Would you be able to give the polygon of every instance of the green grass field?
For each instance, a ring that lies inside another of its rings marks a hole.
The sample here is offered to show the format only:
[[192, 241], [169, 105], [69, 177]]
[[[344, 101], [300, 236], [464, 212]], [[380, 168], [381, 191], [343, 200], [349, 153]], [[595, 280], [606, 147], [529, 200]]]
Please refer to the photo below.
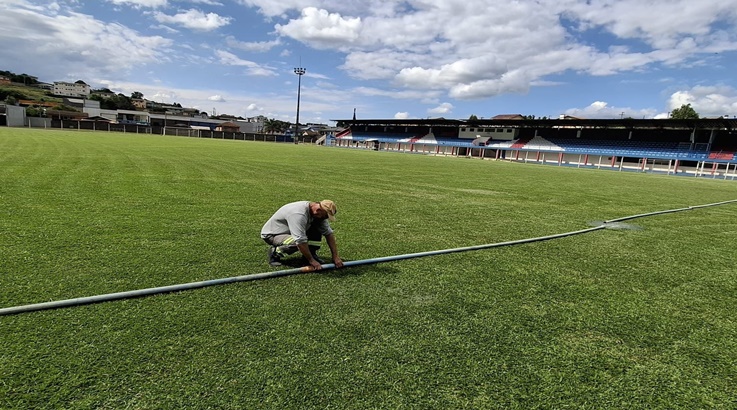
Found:
[[[483, 409], [625, 408], [630, 409], [724, 409], [737, 407], [737, 268], [737, 203], [629, 221], [643, 230], [604, 230], [551, 241], [328, 271], [85, 306], [0, 317], [0, 409], [250, 409]], [[298, 145], [189, 138], [0, 128], [0, 308], [270, 271], [259, 232], [266, 219], [284, 202], [330, 198], [339, 205], [338, 220], [333, 224], [343, 259], [356, 260], [522, 239], [584, 229], [591, 221], [737, 199], [737, 183], [729, 181], [594, 170]]]

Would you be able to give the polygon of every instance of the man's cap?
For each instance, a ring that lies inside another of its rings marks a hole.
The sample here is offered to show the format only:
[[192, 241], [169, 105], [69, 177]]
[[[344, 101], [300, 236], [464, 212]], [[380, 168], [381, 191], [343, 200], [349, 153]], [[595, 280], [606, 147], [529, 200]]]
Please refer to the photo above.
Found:
[[320, 207], [326, 212], [330, 221], [335, 221], [335, 214], [337, 213], [337, 209], [335, 203], [331, 200], [327, 200], [327, 199], [319, 202]]

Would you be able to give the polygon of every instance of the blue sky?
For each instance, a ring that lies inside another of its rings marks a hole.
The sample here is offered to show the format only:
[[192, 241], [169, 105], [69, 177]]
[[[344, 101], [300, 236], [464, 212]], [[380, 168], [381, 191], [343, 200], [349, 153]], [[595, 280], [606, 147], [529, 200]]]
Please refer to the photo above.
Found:
[[44, 82], [84, 80], [94, 88], [106, 87], [120, 93], [142, 92], [147, 99], [191, 107], [212, 113], [250, 117], [258, 115], [293, 122], [296, 114], [297, 78], [292, 69], [301, 65], [308, 71], [302, 78], [300, 122], [326, 123], [351, 117], [355, 107], [358, 118], [467, 118], [472, 114], [486, 119], [502, 113], [555, 117], [565, 114], [588, 118], [659, 118], [688, 102], [703, 116], [737, 115], [737, 0], [506, 0], [373, 0], [0, 0], [0, 69], [35, 75]]

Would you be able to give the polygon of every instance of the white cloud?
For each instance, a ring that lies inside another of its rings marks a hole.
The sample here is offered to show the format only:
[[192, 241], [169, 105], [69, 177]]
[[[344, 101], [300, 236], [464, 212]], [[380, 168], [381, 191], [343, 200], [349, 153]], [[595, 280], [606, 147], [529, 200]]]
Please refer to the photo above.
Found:
[[[531, 86], [551, 83], [549, 77], [570, 72], [607, 76], [625, 72], [653, 70], [666, 66], [701, 64], [699, 60], [712, 53], [737, 50], [737, 31], [732, 29], [737, 12], [733, 2], [678, 0], [674, 1], [604, 0], [589, 2], [574, 0], [520, 0], [509, 3], [491, 3], [487, 0], [449, 0], [429, 2], [380, 2], [375, 10], [359, 1], [315, 0], [288, 0], [281, 2], [266, 0], [240, 0], [246, 5], [259, 7], [263, 14], [271, 17], [284, 16], [291, 11], [301, 11], [300, 16], [275, 26], [278, 33], [320, 49], [329, 48], [346, 52], [345, 61], [340, 67], [353, 77], [366, 80], [384, 80], [408, 88], [445, 91], [449, 97], [461, 99], [485, 98], [506, 93], [526, 93]], [[591, 33], [605, 41], [593, 42], [585, 36]]]
[[402, 10], [408, 9], [412, 5], [394, 0], [373, 0], [369, 2], [364, 0], [283, 0], [279, 1], [269, 0], [237, 0], [238, 2], [247, 6], [259, 8], [260, 12], [267, 17], [274, 17], [281, 16], [290, 11], [295, 10], [299, 11], [307, 7], [313, 7], [331, 10], [344, 14], [348, 13], [361, 14], [370, 14], [389, 17], [394, 16]]
[[160, 25], [152, 25], [151, 28], [163, 30], [170, 34], [174, 34], [179, 33], [179, 30], [177, 30], [162, 24], [158, 24]]
[[107, 0], [116, 5], [127, 5], [138, 8], [144, 7], [153, 8], [157, 8], [166, 6], [168, 0]]
[[226, 100], [220, 95], [214, 95], [209, 97], [208, 96], [208, 100], [216, 102], [226, 102]]
[[[175, 92], [167, 91], [156, 91], [152, 94], [148, 93], [144, 93], [144, 97], [145, 96], [151, 95], [151, 97], [146, 97], [149, 98], [153, 101], [164, 103], [173, 103], [177, 99], [177, 95]], [[109, 86], [108, 88], [114, 87], [113, 83], [107, 83], [103, 81], [103, 83]], [[139, 87], [139, 89], [144, 89], [146, 88]]]
[[165, 24], [176, 24], [193, 30], [204, 31], [211, 31], [230, 24], [233, 18], [227, 17], [223, 17], [215, 13], [205, 13], [199, 10], [191, 9], [171, 16], [158, 11], [153, 13], [153, 17], [159, 22]]
[[619, 38], [644, 40], [654, 48], [660, 49], [676, 47], [681, 40], [688, 38], [698, 41], [708, 40], [709, 33], [721, 30], [714, 25], [718, 21], [728, 22], [737, 16], [734, 3], [729, 1], [696, 1], [682, 0], [645, 2], [634, 0], [605, 0], [597, 2], [573, 2], [565, 9], [565, 13], [576, 20], [581, 30], [596, 28], [603, 28]]
[[315, 48], [324, 49], [344, 46], [353, 42], [358, 38], [361, 27], [361, 18], [343, 18], [340, 14], [334, 13], [330, 13], [325, 10], [320, 10], [314, 7], [303, 8], [301, 17], [284, 25], [276, 24], [275, 29], [281, 34], [309, 44]]
[[[204, 90], [187, 88], [179, 88], [139, 83], [108, 81], [104, 81], [103, 84], [115, 92], [121, 92], [128, 95], [134, 91], [142, 92], [147, 99], [164, 103], [179, 103], [186, 107], [193, 107], [210, 112], [214, 109], [217, 113], [226, 113], [234, 115], [251, 116], [257, 113], [272, 118], [277, 118], [294, 121], [294, 107], [295, 101], [292, 95], [267, 95], [246, 92], [235, 95], [226, 90], [208, 89]], [[331, 109], [335, 107], [310, 102], [303, 105], [300, 115], [300, 121], [313, 122], [313, 112]], [[224, 101], [214, 101], [209, 98], [219, 95], [226, 95], [229, 97]]]
[[221, 2], [213, 0], [176, 0], [182, 2], [186, 2], [202, 4], [216, 6], [224, 6]]
[[417, 67], [423, 67], [430, 64], [429, 59], [425, 56], [412, 51], [402, 52], [383, 49], [370, 52], [356, 51], [347, 55], [344, 64], [339, 67], [351, 76], [355, 78], [367, 80], [381, 80], [392, 79], [402, 70], [406, 68]]
[[428, 103], [428, 100], [433, 100], [441, 95], [441, 91], [409, 90], [383, 89], [368, 87], [355, 87], [351, 89], [351, 94], [360, 96], [375, 97], [386, 97], [394, 99], [409, 100], [419, 101], [423, 103]]
[[221, 64], [235, 66], [241, 66], [247, 68], [246, 74], [253, 76], [274, 76], [278, 75], [274, 69], [270, 67], [260, 65], [252, 61], [244, 60], [229, 52], [221, 50], [216, 50], [215, 54], [219, 59]]
[[452, 113], [453, 109], [454, 108], [452, 104], [445, 102], [447, 103], [443, 103], [438, 106], [428, 110], [428, 114], [435, 115], [445, 115], [451, 113]]
[[323, 74], [307, 71], [305, 75], [304, 76], [306, 77], [324, 80], [328, 80], [331, 78]]
[[146, 36], [130, 28], [117, 23], [106, 23], [84, 14], [60, 10], [39, 12], [38, 8], [24, 1], [19, 1], [11, 5], [0, 2], [0, 35], [0, 61], [12, 61], [18, 66], [25, 66], [43, 81], [52, 81], [68, 78], [78, 78], [109, 73], [128, 72], [145, 64], [165, 61], [170, 58], [169, 48], [173, 41], [159, 36]]
[[498, 57], [489, 55], [485, 56], [459, 60], [442, 66], [438, 69], [426, 69], [419, 67], [406, 68], [401, 70], [396, 77], [399, 82], [406, 86], [415, 88], [420, 87], [425, 87], [429, 84], [433, 87], [444, 88], [448, 88], [460, 83], [466, 84], [484, 80], [490, 77], [499, 77], [507, 71], [507, 63]]
[[226, 51], [220, 50], [216, 50], [215, 53], [220, 59], [221, 64], [240, 66], [253, 67], [257, 67], [258, 65], [257, 63], [247, 60], [243, 60], [239, 58], [235, 55]]
[[[478, 100], [511, 93], [540, 95], [544, 98], [528, 102], [536, 106], [569, 107], [577, 103], [559, 102], [550, 89], [540, 93], [539, 87], [557, 87], [563, 93], [596, 91], [602, 76], [616, 76], [622, 86], [616, 107], [608, 104], [571, 109], [571, 115], [609, 118], [655, 116], [689, 101], [701, 115], [724, 115], [733, 109], [737, 84], [731, 75], [737, 48], [737, 10], [734, 1], [638, 0], [518, 0], [504, 3], [481, 0], [398, 1], [394, 0], [245, 0], [100, 0], [100, 4], [75, 0], [0, 0], [0, 61], [15, 71], [27, 71], [45, 81], [80, 78], [91, 83], [102, 79], [159, 78], [164, 86], [188, 84], [202, 91], [211, 83], [219, 86], [191, 100], [201, 106], [229, 107], [242, 114], [250, 104], [262, 104], [265, 112], [293, 111], [296, 83], [288, 56], [309, 55], [321, 64], [308, 62], [303, 104], [316, 119], [318, 112], [340, 112], [343, 106], [359, 106], [365, 112], [380, 112], [370, 105], [380, 105], [387, 114], [443, 110], [441, 103], [452, 104], [452, 112], [478, 112], [468, 100]], [[650, 86], [639, 89], [626, 81], [638, 78], [645, 73]], [[260, 95], [233, 96], [235, 89], [260, 90]], [[614, 101], [611, 94], [596, 95], [582, 101]], [[726, 84], [708, 92], [693, 85]], [[258, 81], [238, 83], [245, 76], [262, 76]], [[533, 108], [547, 115], [562, 108]], [[563, 101], [581, 101], [579, 97], [560, 94]], [[225, 96], [226, 103], [207, 99], [216, 95]], [[343, 80], [345, 76], [366, 82], [350, 83]], [[633, 107], [619, 98], [631, 95]], [[280, 103], [263, 102], [277, 95]], [[227, 33], [211, 34], [226, 26]], [[671, 78], [668, 84], [658, 82], [660, 78]], [[263, 15], [254, 19], [256, 8]]]
[[410, 117], [408, 112], [397, 112], [394, 116], [395, 119], [407, 119]]
[[564, 114], [576, 117], [590, 119], [604, 119], [627, 118], [644, 119], [655, 118], [658, 113], [653, 109], [635, 109], [628, 107], [619, 107], [609, 106], [608, 102], [600, 101], [595, 101], [587, 107], [581, 109], [579, 108], [574, 108], [566, 110]]
[[687, 90], [683, 90], [673, 93], [667, 101], [667, 107], [669, 112], [686, 104], [690, 104], [699, 115], [703, 117], [710, 117], [727, 116], [732, 117], [737, 116], [737, 90], [731, 87], [725, 86], [698, 86]]
[[230, 47], [240, 49], [245, 51], [260, 52], [264, 52], [268, 51], [277, 46], [281, 45], [281, 40], [277, 39], [272, 41], [252, 42], [243, 42], [239, 41], [232, 36], [228, 36], [226, 39], [226, 44]]

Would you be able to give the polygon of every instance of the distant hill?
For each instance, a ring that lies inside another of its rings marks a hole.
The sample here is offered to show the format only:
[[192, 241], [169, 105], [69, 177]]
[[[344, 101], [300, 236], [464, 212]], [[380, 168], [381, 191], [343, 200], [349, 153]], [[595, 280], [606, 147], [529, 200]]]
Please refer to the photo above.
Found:
[[22, 74], [18, 74], [8, 71], [0, 70], [0, 75], [9, 78], [11, 82], [13, 82], [27, 85], [31, 85], [38, 84], [39, 82], [37, 77], [29, 75], [24, 73]]
[[34, 87], [15, 84], [0, 84], [0, 101], [5, 101], [8, 96], [12, 96], [17, 100], [28, 100], [48, 102], [56, 102], [61, 103], [62, 99], [51, 95], [50, 92]]

